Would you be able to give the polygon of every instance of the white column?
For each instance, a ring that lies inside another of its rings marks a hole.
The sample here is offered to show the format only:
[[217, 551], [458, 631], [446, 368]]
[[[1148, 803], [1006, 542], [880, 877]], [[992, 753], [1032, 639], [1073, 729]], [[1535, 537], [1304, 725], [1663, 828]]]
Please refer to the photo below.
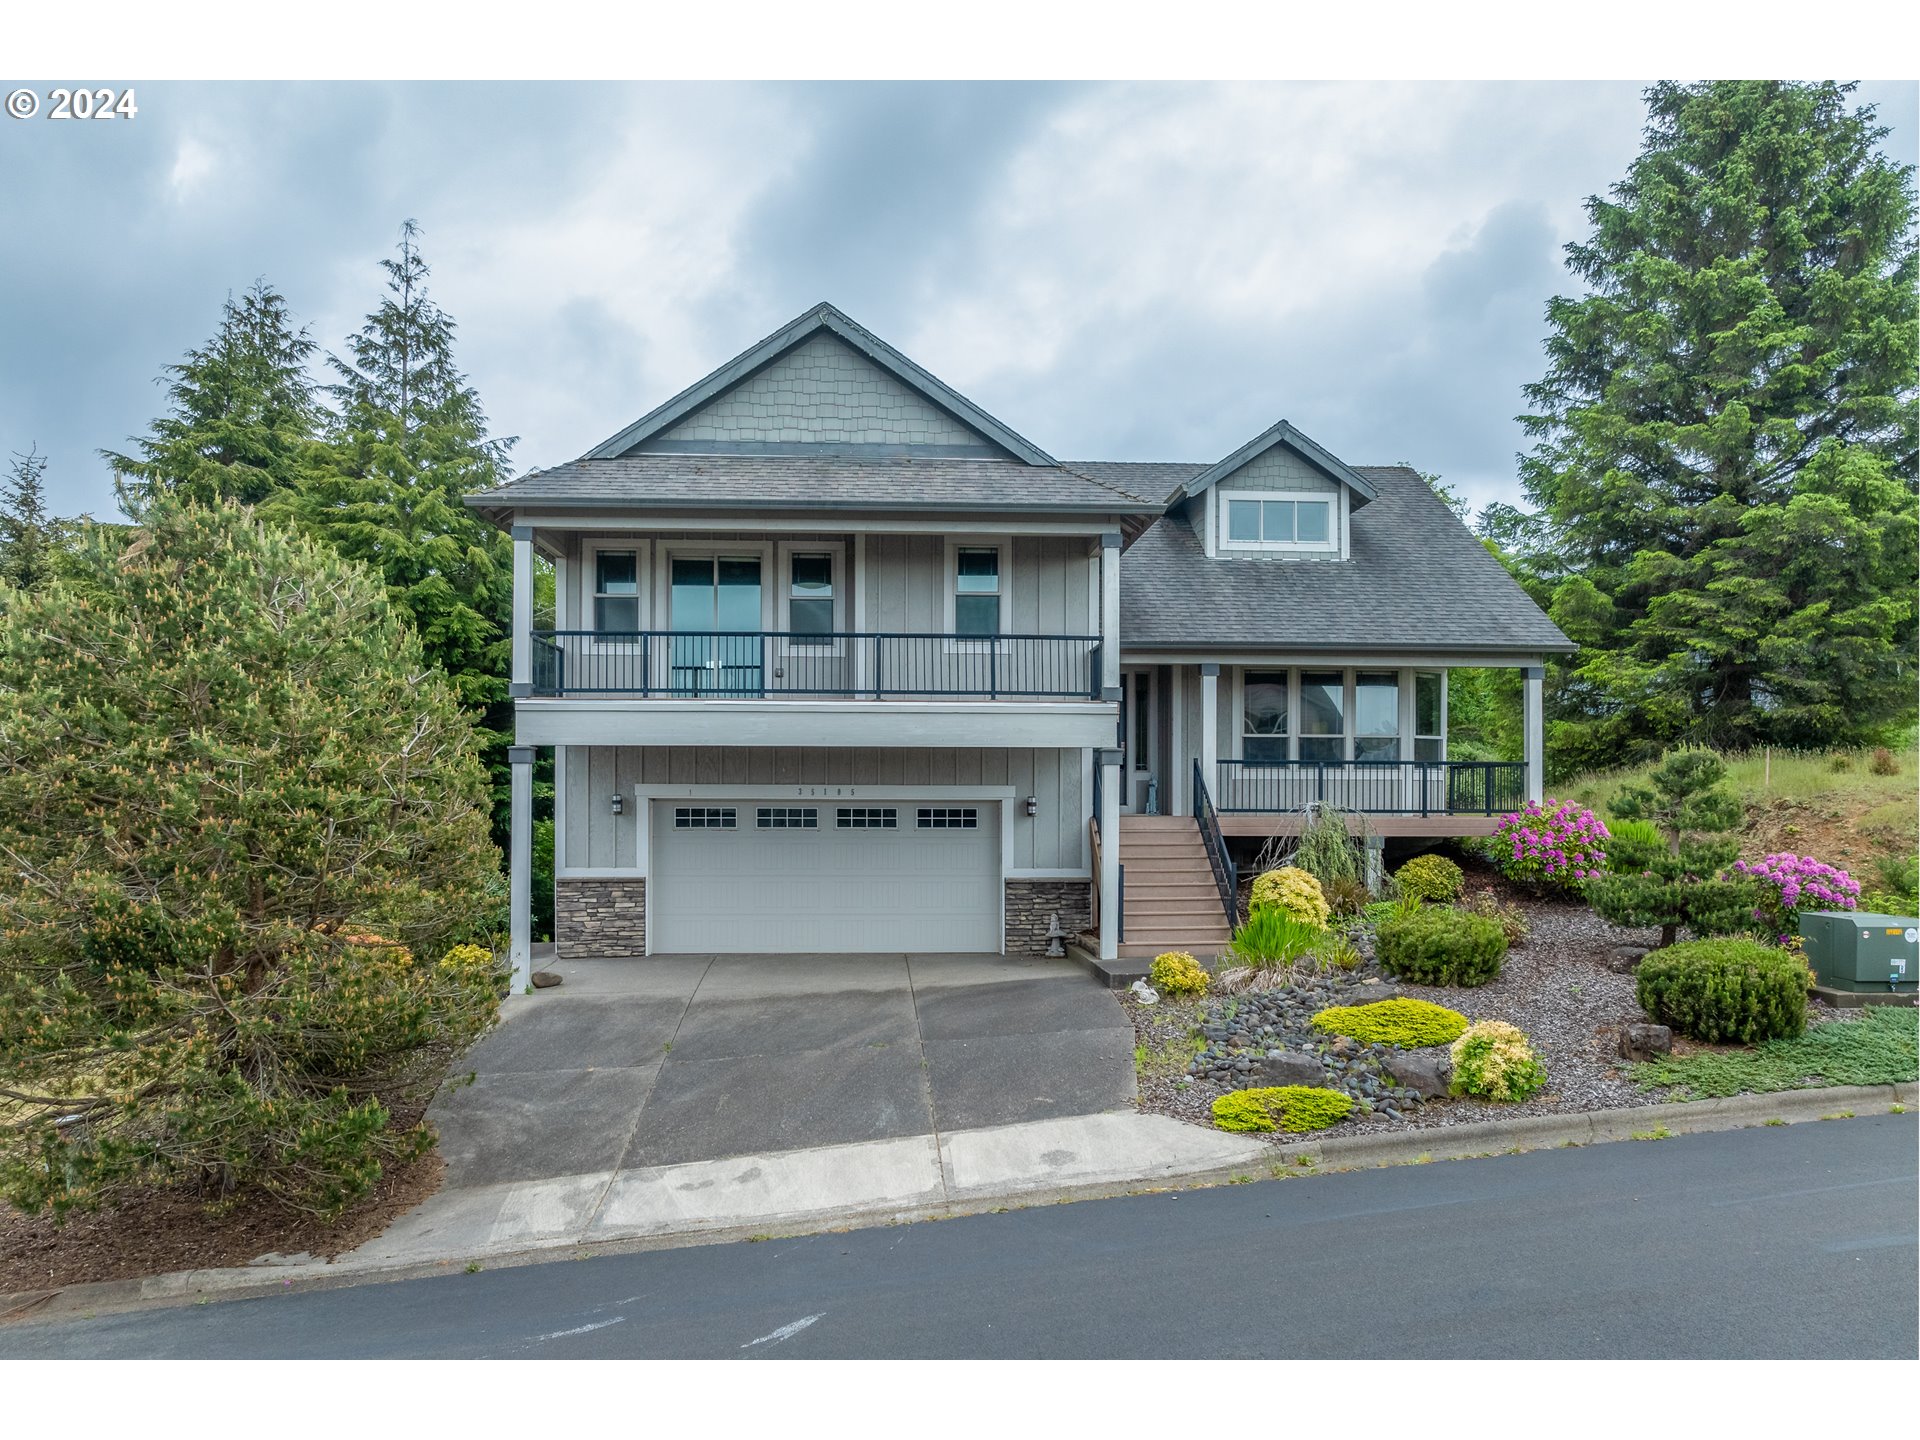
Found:
[[1527, 799], [1536, 803], [1544, 800], [1544, 708], [1543, 693], [1544, 667], [1535, 665], [1524, 668], [1524, 753], [1526, 765]]
[[[864, 531], [854, 534], [851, 564], [852, 604], [851, 628], [856, 632], [866, 633], [869, 625], [867, 553], [867, 536]], [[856, 693], [864, 692], [870, 682], [869, 648], [875, 643], [862, 638], [849, 642], [853, 668], [853, 683]]]
[[1117, 959], [1121, 911], [1120, 888], [1120, 801], [1122, 778], [1120, 749], [1096, 750], [1095, 761], [1100, 766], [1103, 813], [1100, 819], [1099, 926], [1099, 951], [1101, 960]]
[[513, 548], [513, 585], [512, 596], [510, 696], [518, 697], [532, 694], [532, 658], [531, 641], [533, 598], [533, 531], [531, 527], [515, 525], [510, 530]]
[[1218, 774], [1218, 696], [1220, 667], [1212, 662], [1200, 666], [1200, 721], [1201, 731], [1199, 748], [1201, 776], [1216, 806], [1221, 798]]
[[1103, 533], [1100, 572], [1100, 628], [1102, 665], [1101, 682], [1103, 699], [1117, 701], [1120, 697], [1120, 609], [1119, 564], [1122, 537], [1118, 531]]
[[509, 862], [510, 916], [509, 956], [512, 967], [511, 995], [524, 994], [531, 984], [531, 910], [532, 776], [535, 747], [517, 745], [509, 747], [511, 828]]

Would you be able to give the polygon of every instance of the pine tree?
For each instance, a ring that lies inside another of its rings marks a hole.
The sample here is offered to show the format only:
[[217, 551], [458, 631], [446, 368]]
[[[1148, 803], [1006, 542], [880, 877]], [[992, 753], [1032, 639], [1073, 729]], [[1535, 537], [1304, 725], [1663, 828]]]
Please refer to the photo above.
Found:
[[1670, 753], [1649, 774], [1646, 782], [1623, 785], [1609, 808], [1616, 818], [1645, 820], [1657, 825], [1666, 841], [1666, 851], [1653, 856], [1644, 872], [1612, 874], [1588, 885], [1587, 896], [1595, 911], [1618, 925], [1661, 925], [1661, 947], [1673, 944], [1679, 927], [1686, 926], [1697, 936], [1731, 933], [1753, 927], [1757, 894], [1752, 882], [1724, 874], [1738, 856], [1738, 840], [1731, 835], [1743, 819], [1739, 803], [1725, 787], [1726, 766], [1718, 756], [1707, 750], [1683, 750]]
[[1551, 613], [1584, 648], [1554, 701], [1563, 739], [1595, 761], [1634, 759], [1681, 740], [1725, 747], [1762, 742], [1809, 745], [1857, 742], [1911, 709], [1915, 636], [1916, 270], [1913, 172], [1886, 157], [1872, 106], [1851, 107], [1851, 85], [1718, 82], [1651, 87], [1644, 149], [1608, 199], [1590, 198], [1591, 237], [1568, 247], [1570, 268], [1590, 293], [1550, 302], [1547, 376], [1525, 390], [1533, 412], [1520, 419], [1539, 442], [1522, 463], [1523, 488], [1549, 521], [1560, 570]]
[[0, 581], [23, 591], [36, 591], [52, 578], [55, 552], [64, 540], [66, 527], [47, 513], [44, 494], [44, 475], [49, 460], [33, 444], [25, 454], [14, 452], [9, 478], [0, 488]]
[[298, 485], [313, 459], [322, 413], [307, 366], [315, 348], [305, 329], [294, 330], [284, 296], [260, 278], [237, 301], [229, 295], [213, 338], [162, 372], [169, 399], [169, 412], [153, 421], [149, 435], [134, 441], [138, 456], [102, 451], [118, 473], [122, 507], [137, 517], [156, 496], [164, 494], [209, 505], [226, 499], [251, 504]]

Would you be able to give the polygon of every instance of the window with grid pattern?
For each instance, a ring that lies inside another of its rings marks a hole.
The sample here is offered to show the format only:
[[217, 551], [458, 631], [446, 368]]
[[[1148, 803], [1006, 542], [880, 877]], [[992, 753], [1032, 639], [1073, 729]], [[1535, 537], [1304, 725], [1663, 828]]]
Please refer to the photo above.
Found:
[[761, 829], [818, 829], [818, 809], [806, 807], [758, 807], [756, 817], [757, 827]]
[[723, 829], [730, 830], [736, 828], [736, 809], [729, 807], [676, 807], [674, 813], [674, 825], [676, 829]]
[[836, 826], [842, 829], [897, 829], [897, 810], [893, 808], [857, 807], [839, 807], [836, 812]]
[[978, 825], [978, 810], [972, 807], [959, 808], [951, 807], [919, 807], [918, 812], [918, 828], [929, 829], [976, 829]]

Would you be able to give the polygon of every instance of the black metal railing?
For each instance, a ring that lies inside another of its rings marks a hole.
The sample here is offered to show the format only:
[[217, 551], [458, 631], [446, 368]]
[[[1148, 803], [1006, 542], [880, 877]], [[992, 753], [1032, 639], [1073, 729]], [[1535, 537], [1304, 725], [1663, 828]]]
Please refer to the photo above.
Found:
[[1216, 808], [1221, 813], [1280, 813], [1300, 810], [1312, 804], [1330, 805], [1349, 812], [1404, 815], [1463, 814], [1497, 815], [1518, 809], [1526, 800], [1526, 765], [1520, 762], [1448, 761], [1358, 761], [1348, 762], [1219, 760]]
[[864, 698], [928, 696], [998, 699], [1049, 698], [1099, 699], [1102, 692], [1099, 636], [1005, 635], [990, 637], [935, 633], [835, 632], [831, 633], [541, 630], [532, 634], [533, 692], [537, 696], [617, 695], [651, 697], [759, 698], [774, 696]]
[[1218, 814], [1205, 781], [1200, 763], [1196, 760], [1193, 767], [1193, 796], [1194, 814], [1222, 900], [1229, 929], [1238, 929], [1238, 899], [1237, 868], [1230, 854], [1219, 825]]

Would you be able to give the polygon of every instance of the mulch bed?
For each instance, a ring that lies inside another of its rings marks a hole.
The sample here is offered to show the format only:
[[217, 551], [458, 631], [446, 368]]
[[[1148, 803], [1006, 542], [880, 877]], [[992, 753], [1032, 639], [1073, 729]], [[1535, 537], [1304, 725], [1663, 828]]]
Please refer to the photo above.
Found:
[[338, 1219], [328, 1223], [255, 1197], [214, 1215], [201, 1197], [177, 1189], [156, 1187], [130, 1193], [116, 1205], [89, 1213], [73, 1213], [59, 1226], [47, 1215], [29, 1216], [0, 1205], [0, 1294], [52, 1289], [84, 1283], [135, 1278], [181, 1270], [243, 1266], [268, 1255], [332, 1258], [372, 1239], [440, 1188], [446, 1166], [436, 1150], [415, 1161], [386, 1170], [373, 1192]]

